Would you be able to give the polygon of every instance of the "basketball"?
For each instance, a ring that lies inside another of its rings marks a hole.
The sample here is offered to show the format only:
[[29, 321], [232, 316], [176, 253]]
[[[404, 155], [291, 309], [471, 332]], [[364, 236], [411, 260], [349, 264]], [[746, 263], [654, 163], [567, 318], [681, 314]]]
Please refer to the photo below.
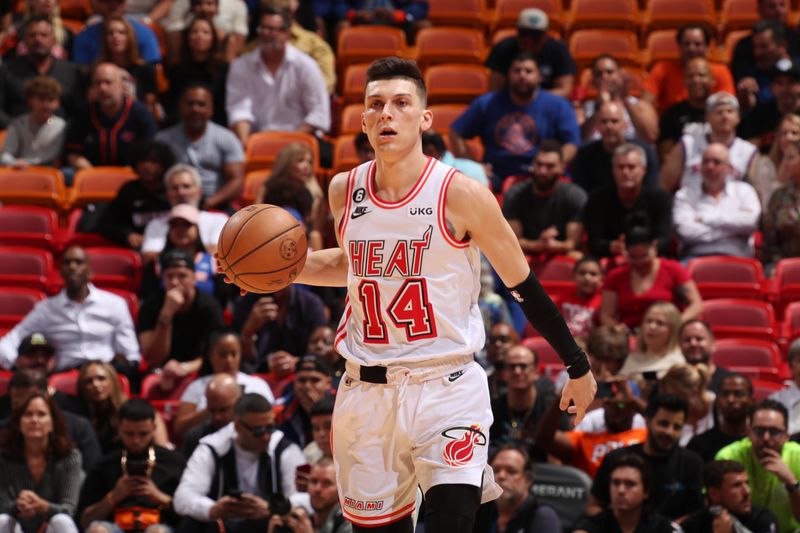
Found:
[[266, 204], [255, 204], [241, 209], [231, 216], [222, 229], [218, 242], [217, 255], [221, 272], [237, 286], [249, 292], [260, 293], [269, 293], [277, 291], [289, 285], [304, 267], [307, 254], [307, 240], [304, 226], [289, 212], [277, 206]]

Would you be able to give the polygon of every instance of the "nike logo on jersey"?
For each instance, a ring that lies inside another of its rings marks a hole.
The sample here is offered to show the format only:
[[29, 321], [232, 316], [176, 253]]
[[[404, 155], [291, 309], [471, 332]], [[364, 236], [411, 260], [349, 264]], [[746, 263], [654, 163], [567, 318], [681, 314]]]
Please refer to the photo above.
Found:
[[370, 212], [366, 206], [357, 206], [351, 215], [351, 219], [355, 219], [367, 214]]
[[452, 383], [458, 379], [464, 374], [465, 370], [460, 370], [450, 374], [448, 377], [448, 381]]

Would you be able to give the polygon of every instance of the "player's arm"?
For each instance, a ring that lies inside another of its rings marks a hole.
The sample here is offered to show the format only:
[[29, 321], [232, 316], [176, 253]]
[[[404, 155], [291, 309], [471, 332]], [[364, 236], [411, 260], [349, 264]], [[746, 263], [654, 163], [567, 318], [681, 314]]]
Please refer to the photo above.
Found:
[[[348, 269], [347, 258], [341, 247], [313, 251], [308, 254], [304, 268], [293, 282], [317, 286], [346, 287]], [[338, 228], [343, 213], [346, 200], [347, 173], [340, 173], [333, 178], [329, 186], [329, 201], [334, 220], [334, 227]], [[337, 230], [337, 241], [339, 236]]]
[[561, 408], [567, 409], [571, 400], [576, 405], [569, 410], [577, 413], [576, 424], [582, 419], [596, 392], [596, 384], [590, 370], [587, 356], [576, 343], [556, 306], [545, 292], [532, 272], [523, 254], [516, 236], [504, 218], [497, 202], [489, 189], [458, 173], [453, 179], [447, 192], [446, 218], [456, 238], [468, 236], [479, 246], [506, 286], [514, 292], [527, 318], [554, 348], [566, 365], [570, 378], [562, 393]]

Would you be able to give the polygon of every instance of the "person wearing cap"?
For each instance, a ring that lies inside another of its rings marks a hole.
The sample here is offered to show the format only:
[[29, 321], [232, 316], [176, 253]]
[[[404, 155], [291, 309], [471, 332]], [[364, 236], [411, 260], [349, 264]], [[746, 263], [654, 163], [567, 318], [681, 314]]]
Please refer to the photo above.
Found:
[[279, 405], [285, 406], [282, 416], [283, 421], [280, 427], [286, 436], [303, 448], [313, 441], [310, 414], [312, 407], [327, 393], [332, 393], [332, 370], [329, 364], [319, 356], [307, 355], [302, 357], [297, 366], [293, 389], [278, 401]]
[[541, 87], [557, 95], [567, 98], [571, 97], [577, 70], [576, 65], [566, 45], [548, 34], [549, 20], [545, 12], [537, 8], [526, 8], [519, 13], [517, 24], [517, 35], [502, 40], [493, 46], [486, 61], [486, 65], [490, 70], [490, 90], [500, 90], [506, 87], [508, 71], [514, 58], [521, 52], [528, 52], [533, 55], [541, 73]]
[[712, 255], [723, 255], [745, 257], [753, 257], [754, 251], [749, 242], [752, 234], [758, 227], [761, 213], [761, 203], [755, 190], [749, 183], [732, 178], [728, 147], [716, 142], [708, 145], [702, 156], [701, 169], [702, 183], [686, 183], [675, 195], [673, 207], [673, 219], [680, 246], [680, 257], [686, 260], [692, 257]]
[[297, 467], [306, 463], [301, 449], [284, 436], [276, 426], [275, 414], [269, 401], [259, 394], [246, 393], [237, 400], [234, 409], [234, 421], [216, 432], [203, 438], [189, 459], [174, 497], [174, 508], [184, 519], [178, 531], [218, 531], [216, 522], [223, 521], [226, 533], [259, 532], [267, 531], [267, 523], [270, 516], [270, 502], [275, 502], [276, 496], [290, 497], [296, 493], [295, 478]]
[[202, 362], [202, 355], [207, 351], [210, 332], [224, 327], [221, 307], [213, 297], [196, 289], [194, 258], [192, 254], [177, 248], [163, 253], [160, 258], [160, 266], [163, 288], [145, 300], [139, 311], [138, 331], [143, 357], [151, 369], [161, 369], [162, 385], [168, 385], [170, 381], [199, 370]]
[[751, 111], [744, 115], [743, 119], [738, 129], [738, 135], [759, 147], [762, 152], [769, 151], [775, 138], [774, 134], [784, 116], [800, 112], [800, 67], [797, 62], [785, 58], [777, 61], [771, 72], [770, 88], [773, 98], [768, 101], [756, 105]]
[[732, 179], [745, 180], [754, 173], [754, 169], [757, 162], [758, 150], [753, 144], [744, 140], [737, 136], [736, 129], [740, 121], [739, 101], [730, 93], [720, 92], [712, 95], [706, 100], [706, 122], [703, 127], [694, 128], [681, 137], [681, 142], [674, 147], [664, 162], [661, 171], [661, 186], [668, 191], [674, 191], [683, 186], [698, 186], [701, 180], [702, 159], [706, 149], [712, 143], [719, 143], [727, 147], [729, 153], [730, 175]]
[[204, 207], [208, 209], [229, 209], [232, 201], [240, 196], [244, 183], [244, 153], [241, 143], [231, 131], [211, 121], [214, 113], [213, 95], [210, 86], [198, 83], [191, 83], [184, 88], [178, 104], [181, 122], [157, 134], [156, 139], [164, 142], [170, 146], [176, 155], [178, 162], [194, 166], [200, 174], [205, 198]]
[[[212, 254], [216, 249], [218, 239], [223, 227], [228, 219], [228, 214], [208, 211], [203, 208], [203, 199], [202, 178], [195, 168], [187, 164], [179, 163], [169, 169], [164, 176], [167, 201], [171, 207], [181, 204], [188, 204], [200, 210], [198, 217], [197, 224], [200, 239], [206, 251]], [[158, 256], [166, 247], [169, 230], [169, 219], [171, 211], [167, 210], [147, 223], [145, 228], [141, 250], [145, 264], [156, 260]]]
[[0, 340], [0, 367], [8, 369], [13, 368], [18, 358], [18, 350], [23, 339], [34, 333], [41, 333], [55, 349], [54, 371], [65, 371], [79, 366], [88, 360], [114, 361], [121, 371], [127, 371], [129, 365], [137, 365], [141, 358], [132, 318], [127, 304], [123, 298], [113, 293], [96, 288], [91, 282], [92, 271], [88, 255], [81, 246], [69, 246], [63, 254], [60, 266], [60, 273], [65, 286], [58, 294], [37, 303], [27, 316]]
[[[710, 53], [709, 47], [711, 39], [711, 30], [705, 26], [697, 24], [688, 24], [681, 27], [676, 34], [676, 39], [680, 54], [680, 59], [658, 61], [651, 67], [649, 76], [646, 81], [644, 87], [643, 98], [653, 104], [659, 113], [663, 113], [666, 109], [689, 96], [685, 84], [685, 75], [687, 66], [690, 60], [699, 57], [709, 59]], [[735, 90], [732, 76], [727, 66], [722, 64], [711, 63], [711, 68], [714, 80], [714, 87], [712, 92], [727, 92], [733, 94]]]
[[34, 332], [23, 339], [19, 346], [17, 359], [13, 368], [17, 370], [35, 370], [46, 374], [51, 371], [54, 363], [53, 358], [55, 354], [55, 349], [42, 333], [38, 332]]

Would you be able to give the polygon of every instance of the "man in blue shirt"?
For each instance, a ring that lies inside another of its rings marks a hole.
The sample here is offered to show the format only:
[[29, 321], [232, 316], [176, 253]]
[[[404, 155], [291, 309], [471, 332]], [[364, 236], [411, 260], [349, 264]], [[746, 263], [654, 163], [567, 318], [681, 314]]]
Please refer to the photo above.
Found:
[[[107, 18], [124, 16], [126, 7], [126, 0], [93, 0], [94, 13], [101, 17], [98, 22], [87, 26], [75, 37], [72, 49], [72, 62], [81, 65], [88, 65], [96, 60], [100, 52], [102, 21]], [[139, 55], [146, 63], [153, 63], [161, 61], [161, 57], [158, 40], [154, 32], [146, 25], [130, 17], [125, 17], [133, 28], [138, 46]]]
[[550, 138], [557, 140], [563, 144], [562, 152], [565, 163], [569, 163], [575, 155], [580, 136], [575, 113], [570, 103], [565, 99], [540, 89], [541, 76], [534, 58], [530, 53], [522, 52], [515, 57], [508, 72], [508, 83], [505, 89], [485, 94], [475, 99], [468, 108], [452, 125], [450, 132], [451, 146], [456, 157], [467, 157], [467, 152], [464, 139], [479, 136], [485, 148], [484, 161], [492, 165], [492, 185], [495, 190], [501, 190], [502, 182], [508, 176], [529, 174], [528, 169], [541, 141]]

